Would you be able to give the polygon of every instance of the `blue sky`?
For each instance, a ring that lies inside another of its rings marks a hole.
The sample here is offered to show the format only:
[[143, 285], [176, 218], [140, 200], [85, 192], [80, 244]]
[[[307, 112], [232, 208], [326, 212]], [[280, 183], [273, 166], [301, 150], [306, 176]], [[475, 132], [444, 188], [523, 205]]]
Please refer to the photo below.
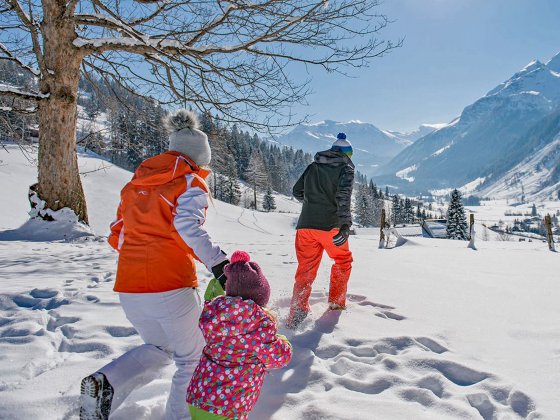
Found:
[[351, 78], [326, 73], [317, 69], [311, 72], [313, 94], [308, 98], [309, 106], [296, 108], [299, 117], [309, 113], [311, 121], [330, 119], [338, 121], [359, 120], [372, 123], [383, 129], [400, 130], [412, 130], [422, 123], [448, 122], [461, 113], [462, 109], [514, 74], [535, 58], [545, 62], [560, 51], [560, 0], [386, 0], [379, 9], [396, 21], [380, 35], [387, 39], [405, 38], [404, 46], [383, 58], [374, 60], [369, 68], [353, 70]]

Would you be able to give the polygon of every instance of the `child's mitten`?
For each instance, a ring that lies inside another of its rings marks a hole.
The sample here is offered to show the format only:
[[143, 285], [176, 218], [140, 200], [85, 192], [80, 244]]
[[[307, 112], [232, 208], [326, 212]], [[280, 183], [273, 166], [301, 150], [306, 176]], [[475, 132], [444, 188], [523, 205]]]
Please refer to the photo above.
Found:
[[210, 281], [204, 294], [204, 299], [205, 301], [209, 301], [213, 299], [218, 296], [224, 295], [226, 293], [225, 292], [220, 283], [216, 278], [212, 278]]

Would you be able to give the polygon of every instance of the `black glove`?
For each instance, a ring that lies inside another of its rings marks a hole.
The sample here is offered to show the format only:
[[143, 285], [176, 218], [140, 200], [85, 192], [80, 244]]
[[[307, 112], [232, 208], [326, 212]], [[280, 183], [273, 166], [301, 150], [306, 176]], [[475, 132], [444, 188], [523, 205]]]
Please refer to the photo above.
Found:
[[225, 286], [227, 279], [227, 278], [224, 272], [224, 267], [231, 262], [227, 259], [222, 262], [211, 268], [212, 272], [214, 276], [219, 282], [223, 289], [225, 290]]
[[350, 234], [350, 227], [345, 224], [340, 227], [339, 231], [333, 238], [333, 242], [335, 246], [339, 246], [343, 245], [347, 241]]

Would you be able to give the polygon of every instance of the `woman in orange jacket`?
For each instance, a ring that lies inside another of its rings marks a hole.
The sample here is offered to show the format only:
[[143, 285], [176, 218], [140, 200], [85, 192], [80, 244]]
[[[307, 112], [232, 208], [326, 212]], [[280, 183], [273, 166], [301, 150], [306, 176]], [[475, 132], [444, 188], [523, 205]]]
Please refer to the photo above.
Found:
[[205, 179], [209, 172], [203, 168], [210, 163], [211, 154], [207, 136], [199, 128], [195, 114], [186, 110], [181, 110], [167, 118], [166, 124], [170, 134], [169, 151], [145, 160], [136, 171], [131, 181], [123, 188], [116, 221], [112, 225], [108, 243], [120, 253], [114, 290], [119, 293], [120, 302], [127, 317], [136, 329], [145, 344], [131, 350], [83, 380], [81, 385], [82, 403], [80, 414], [81, 419], [106, 419], [132, 391], [158, 377], [162, 369], [174, 361], [177, 367], [166, 408], [166, 419], [187, 419], [186, 390], [205, 343], [197, 324], [202, 306], [198, 293], [195, 259], [203, 263], [224, 286], [223, 268], [228, 262], [226, 255], [210, 238], [203, 226], [208, 205], [209, 192]]

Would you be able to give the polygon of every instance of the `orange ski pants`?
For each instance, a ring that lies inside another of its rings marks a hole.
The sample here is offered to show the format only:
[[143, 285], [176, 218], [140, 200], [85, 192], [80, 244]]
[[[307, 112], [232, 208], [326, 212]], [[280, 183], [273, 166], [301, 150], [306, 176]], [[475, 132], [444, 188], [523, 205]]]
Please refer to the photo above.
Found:
[[341, 246], [335, 246], [332, 241], [333, 237], [338, 233], [338, 229], [327, 231], [312, 229], [298, 229], [296, 235], [296, 240], [295, 244], [298, 266], [295, 276], [295, 281], [291, 303], [291, 311], [298, 310], [309, 311], [309, 300], [313, 284], [322, 259], [323, 251], [327, 251], [328, 256], [335, 262], [331, 268], [329, 295], [329, 303], [345, 306], [347, 286], [350, 275], [353, 260], [348, 241]]

